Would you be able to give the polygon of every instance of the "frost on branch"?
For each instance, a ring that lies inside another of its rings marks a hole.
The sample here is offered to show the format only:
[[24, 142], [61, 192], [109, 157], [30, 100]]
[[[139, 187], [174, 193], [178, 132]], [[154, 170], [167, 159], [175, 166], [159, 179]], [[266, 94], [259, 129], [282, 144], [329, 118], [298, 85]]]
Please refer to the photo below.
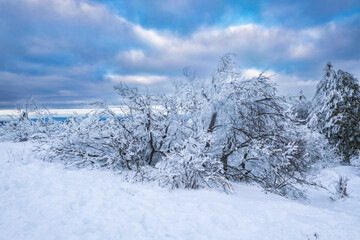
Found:
[[212, 157], [211, 153], [207, 152], [206, 143], [210, 140], [199, 137], [195, 138], [190, 137], [177, 149], [171, 152], [160, 162], [156, 166], [158, 170], [157, 176], [155, 178], [164, 186], [168, 185], [172, 188], [185, 188], [189, 189], [208, 188], [212, 188], [221, 189], [225, 191], [231, 190], [231, 186], [228, 180], [224, 176], [224, 171], [222, 163], [217, 159]]

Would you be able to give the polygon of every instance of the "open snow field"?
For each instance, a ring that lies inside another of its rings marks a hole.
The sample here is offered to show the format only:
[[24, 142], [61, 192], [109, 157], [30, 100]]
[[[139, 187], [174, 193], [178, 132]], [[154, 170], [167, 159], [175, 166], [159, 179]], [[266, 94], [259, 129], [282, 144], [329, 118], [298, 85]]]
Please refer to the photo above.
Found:
[[321, 176], [324, 185], [333, 190], [338, 173], [347, 175], [351, 178], [348, 184], [349, 198], [332, 201], [329, 193], [325, 191], [311, 190], [308, 201], [293, 201], [271, 194], [266, 194], [257, 186], [237, 185], [233, 194], [228, 195], [220, 192], [205, 190], [194, 191], [180, 190], [170, 192], [166, 189], [162, 189], [153, 184], [137, 184], [124, 182], [121, 177], [108, 171], [92, 170], [65, 170], [61, 164], [42, 162], [30, 151], [31, 143], [0, 143], [0, 239], [18, 240], [23, 239], [188, 239], [280, 239], [295, 240], [300, 239], [346, 239], [353, 240], [360, 239], [360, 179], [350, 168], [342, 167], [324, 171]]

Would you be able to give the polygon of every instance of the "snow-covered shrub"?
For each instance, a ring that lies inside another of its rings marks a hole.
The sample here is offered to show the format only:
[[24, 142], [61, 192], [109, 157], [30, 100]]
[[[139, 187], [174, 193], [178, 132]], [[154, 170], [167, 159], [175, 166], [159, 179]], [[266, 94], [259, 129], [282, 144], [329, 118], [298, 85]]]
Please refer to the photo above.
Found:
[[347, 182], [349, 181], [349, 177], [339, 176], [339, 179], [336, 181], [335, 186], [335, 192], [333, 197], [331, 197], [332, 200], [336, 200], [342, 198], [348, 197], [349, 195], [347, 191]]
[[269, 77], [264, 73], [255, 78], [247, 79], [242, 76], [239, 68], [233, 59], [233, 55], [226, 55], [220, 60], [219, 65], [210, 82], [199, 83], [199, 79], [194, 80], [190, 79], [187, 83], [183, 83], [176, 93], [177, 96], [187, 96], [183, 99], [185, 103], [190, 102], [191, 108], [184, 107], [190, 114], [197, 125], [197, 130], [207, 131], [215, 141], [206, 144], [212, 159], [215, 159], [223, 164], [224, 174], [228, 179], [236, 181], [255, 181], [265, 188], [282, 195], [290, 195], [294, 197], [301, 195], [301, 191], [295, 185], [307, 183], [307, 173], [323, 152], [310, 153], [309, 145], [313, 145], [306, 137], [310, 131], [298, 121], [293, 115], [290, 107], [286, 99], [278, 95], [276, 89], [270, 81]]
[[41, 138], [45, 138], [50, 136], [56, 134], [58, 129], [57, 123], [53, 120], [52, 115], [46, 108], [39, 108], [31, 98], [30, 98], [25, 105], [17, 110], [17, 114], [10, 116], [12, 119], [4, 123], [0, 128], [0, 140], [12, 141], [17, 142], [22, 142]]
[[131, 133], [124, 131], [122, 120], [107, 108], [103, 109], [97, 109], [93, 111], [85, 116], [73, 116], [63, 123], [63, 129], [55, 139], [45, 139], [43, 144], [40, 144], [42, 152], [45, 153], [44, 159], [50, 161], [59, 160], [68, 166], [87, 167], [92, 167], [107, 168], [116, 170], [125, 168], [126, 167], [130, 169], [133, 165], [139, 164], [140, 158], [134, 154], [134, 148], [139, 147], [133, 145]]
[[307, 185], [316, 186], [315, 182], [311, 181], [311, 176], [315, 175], [320, 169], [334, 161], [334, 150], [328, 146], [327, 142], [322, 135], [311, 132], [305, 125], [288, 127], [286, 131], [282, 132], [281, 138], [274, 137], [274, 141], [257, 141], [252, 143], [251, 148], [247, 150], [247, 158], [253, 158], [244, 162], [244, 167], [250, 171], [246, 176], [259, 184], [269, 191], [292, 198], [305, 197], [301, 185]]
[[166, 186], [168, 185], [172, 188], [185, 188], [189, 189], [208, 188], [213, 188], [220, 189], [227, 191], [231, 189], [231, 184], [224, 176], [224, 170], [223, 165], [219, 159], [214, 158], [211, 153], [207, 152], [206, 142], [210, 139], [205, 140], [198, 138], [189, 137], [178, 149], [172, 151], [160, 162], [156, 166], [157, 170], [155, 178], [160, 182], [160, 185]]
[[176, 121], [181, 121], [181, 116], [178, 112], [178, 108], [176, 107], [175, 103], [171, 97], [163, 95], [152, 95], [148, 93], [142, 94], [138, 92], [138, 89], [128, 87], [125, 83], [120, 83], [114, 87], [121, 98], [121, 105], [125, 107], [124, 114], [127, 118], [123, 123], [124, 130], [131, 133], [131, 137], [136, 145], [133, 150], [132, 154], [136, 155], [148, 164], [153, 166], [170, 150], [173, 143], [177, 140], [175, 136], [177, 128]]
[[359, 173], [360, 175], [360, 155], [359, 153], [351, 159], [351, 165], [355, 167], [355, 168]]
[[320, 133], [311, 131], [310, 129], [305, 126], [302, 126], [301, 136], [304, 140], [304, 150], [305, 154], [304, 156], [311, 164], [312, 168], [310, 170], [313, 172], [310, 174], [316, 174], [318, 171], [327, 167], [338, 165], [341, 158], [337, 154], [335, 148], [329, 144], [328, 140]]
[[11, 141], [18, 142], [28, 141], [36, 131], [35, 132], [36, 126], [35, 122], [34, 122], [30, 119], [29, 118], [29, 113], [26, 108], [25, 110], [19, 109], [16, 116], [11, 116], [12, 119], [4, 123], [2, 127], [1, 128], [1, 134], [0, 136], [1, 140]]

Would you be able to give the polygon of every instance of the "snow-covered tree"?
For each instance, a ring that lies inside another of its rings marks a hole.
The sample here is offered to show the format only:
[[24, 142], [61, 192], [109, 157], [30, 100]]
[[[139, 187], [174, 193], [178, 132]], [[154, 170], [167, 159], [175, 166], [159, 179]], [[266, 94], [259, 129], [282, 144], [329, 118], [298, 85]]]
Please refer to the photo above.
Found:
[[289, 97], [289, 101], [291, 105], [291, 109], [292, 113], [296, 118], [298, 120], [299, 124], [306, 124], [306, 122], [308, 118], [311, 107], [311, 101], [309, 101], [303, 93], [303, 91], [301, 91], [295, 96], [291, 96]]
[[337, 74], [330, 63], [327, 63], [324, 76], [318, 84], [316, 93], [313, 100], [313, 105], [309, 117], [309, 126], [314, 129], [325, 135], [331, 144], [336, 147], [340, 156], [342, 156], [345, 163], [350, 164], [350, 158], [357, 154], [357, 153], [360, 148], [360, 127], [359, 123], [360, 117], [360, 88], [357, 79], [351, 74], [338, 69]]
[[[224, 170], [224, 174], [228, 179], [235, 180], [255, 181], [272, 191], [285, 195], [291, 191], [294, 196], [298, 195], [294, 185], [298, 183], [305, 183], [306, 173], [317, 158], [309, 154], [308, 148], [309, 144], [306, 139], [308, 128], [299, 125], [292, 115], [289, 104], [277, 94], [276, 88], [272, 85], [269, 78], [263, 73], [255, 78], [247, 79], [243, 77], [233, 55], [229, 54], [221, 58], [218, 66], [211, 80], [199, 84], [200, 79], [188, 81], [188, 84], [184, 83], [180, 89], [186, 93], [177, 92], [177, 96], [188, 96], [183, 100], [191, 99], [192, 105], [192, 116], [196, 116], [193, 120], [198, 122], [197, 126], [204, 132], [212, 136], [213, 141], [206, 143], [206, 152], [211, 153], [213, 161], [222, 162]], [[193, 89], [194, 84], [197, 88]]]

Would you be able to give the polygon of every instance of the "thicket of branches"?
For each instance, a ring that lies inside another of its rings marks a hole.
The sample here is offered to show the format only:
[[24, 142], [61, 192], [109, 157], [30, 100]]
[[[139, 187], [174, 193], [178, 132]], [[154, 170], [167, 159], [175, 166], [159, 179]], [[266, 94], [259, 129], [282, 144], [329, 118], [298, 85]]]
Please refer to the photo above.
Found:
[[[329, 127], [322, 122], [314, 127], [315, 119], [325, 121], [322, 111], [325, 107], [314, 106], [301, 94], [290, 98], [280, 96], [265, 72], [256, 77], [248, 79], [243, 76], [233, 56], [229, 54], [222, 57], [211, 79], [204, 80], [196, 77], [189, 68], [184, 69], [185, 80], [176, 83], [174, 95], [164, 95], [143, 93], [122, 83], [114, 87], [122, 100], [118, 107], [122, 114], [118, 114], [104, 104], [98, 103], [94, 105], [94, 110], [85, 116], [73, 116], [63, 122], [52, 121], [49, 113], [29, 108], [19, 112], [17, 119], [6, 124], [0, 128], [2, 138], [18, 141], [36, 139], [38, 151], [42, 153], [45, 160], [62, 162], [69, 167], [87, 167], [106, 168], [133, 176], [135, 180], [148, 181], [157, 181], [160, 185], [172, 188], [213, 188], [230, 191], [233, 182], [251, 182], [259, 184], [266, 190], [290, 197], [298, 197], [304, 195], [300, 188], [302, 184], [316, 185], [308, 180], [308, 175], [327, 162], [333, 161], [335, 153], [344, 154], [335, 147], [342, 145], [332, 139], [331, 135], [325, 133]], [[40, 113], [35, 122], [27, 116], [31, 110]], [[327, 104], [317, 92], [315, 104]], [[344, 72], [338, 75], [349, 77]]]

